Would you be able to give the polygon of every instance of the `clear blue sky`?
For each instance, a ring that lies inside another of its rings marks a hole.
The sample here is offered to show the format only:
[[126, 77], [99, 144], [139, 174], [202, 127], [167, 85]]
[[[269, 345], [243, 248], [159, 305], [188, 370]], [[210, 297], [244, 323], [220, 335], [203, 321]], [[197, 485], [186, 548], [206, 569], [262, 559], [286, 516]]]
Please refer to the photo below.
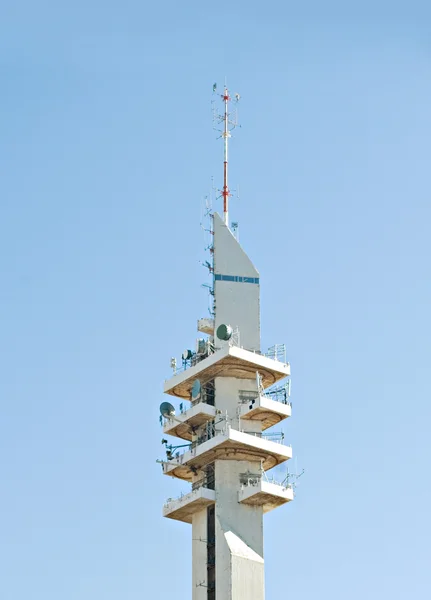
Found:
[[232, 203], [231, 217], [240, 222], [240, 239], [261, 273], [263, 346], [286, 342], [292, 368], [293, 416], [283, 429], [305, 474], [294, 503], [265, 517], [267, 599], [336, 600], [430, 598], [430, 303], [431, 6], [426, 2], [362, 2], [348, 8], [349, 2], [155, 2], [78, 0], [71, 2], [5, 0], [0, 7], [0, 273], [0, 600], [191, 599], [191, 527], [161, 518], [162, 502], [183, 487], [163, 475], [155, 460], [163, 455], [158, 415], [163, 380], [170, 375], [169, 359], [194, 342], [196, 318], [207, 315], [203, 239], [200, 222], [202, 200], [210, 187], [212, 174], [220, 187], [222, 149], [212, 130], [210, 107], [212, 82], [227, 80], [241, 95], [241, 128], [231, 144], [232, 187], [240, 186], [240, 199]]

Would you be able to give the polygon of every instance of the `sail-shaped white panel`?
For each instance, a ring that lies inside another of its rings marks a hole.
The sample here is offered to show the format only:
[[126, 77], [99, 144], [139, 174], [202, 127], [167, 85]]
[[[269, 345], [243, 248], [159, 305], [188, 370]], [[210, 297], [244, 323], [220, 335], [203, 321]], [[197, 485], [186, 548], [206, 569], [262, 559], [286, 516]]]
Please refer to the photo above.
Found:
[[251, 351], [260, 351], [260, 296], [259, 273], [230, 230], [216, 212], [214, 217], [214, 281], [215, 303], [215, 332], [220, 324], [228, 324], [239, 331], [241, 346]]

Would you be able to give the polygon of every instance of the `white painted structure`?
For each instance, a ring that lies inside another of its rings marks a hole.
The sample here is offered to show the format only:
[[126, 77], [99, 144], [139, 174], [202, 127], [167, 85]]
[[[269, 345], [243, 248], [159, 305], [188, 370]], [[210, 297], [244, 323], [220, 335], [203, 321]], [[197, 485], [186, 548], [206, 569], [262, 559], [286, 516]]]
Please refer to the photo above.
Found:
[[[293, 457], [291, 447], [273, 440], [266, 430], [291, 415], [291, 406], [286, 397], [281, 401], [271, 390], [275, 384], [290, 375], [290, 364], [279, 360], [276, 351], [271, 355], [261, 354], [260, 337], [260, 281], [258, 272], [222, 218], [213, 214], [213, 237], [214, 317], [198, 320], [198, 330], [207, 337], [196, 344], [196, 352], [186, 352], [182, 370], [177, 371], [164, 385], [164, 392], [179, 399], [180, 411], [164, 420], [163, 433], [178, 438], [178, 446], [186, 444], [185, 448], [176, 448], [166, 440], [167, 458], [163, 463], [163, 473], [190, 482], [193, 490], [177, 499], [169, 499], [163, 508], [163, 516], [192, 524], [192, 600], [264, 600], [263, 514], [293, 499], [293, 490], [288, 484], [280, 485], [265, 480], [265, 472]], [[221, 340], [216, 336], [220, 325], [228, 325], [234, 330], [229, 340]]]

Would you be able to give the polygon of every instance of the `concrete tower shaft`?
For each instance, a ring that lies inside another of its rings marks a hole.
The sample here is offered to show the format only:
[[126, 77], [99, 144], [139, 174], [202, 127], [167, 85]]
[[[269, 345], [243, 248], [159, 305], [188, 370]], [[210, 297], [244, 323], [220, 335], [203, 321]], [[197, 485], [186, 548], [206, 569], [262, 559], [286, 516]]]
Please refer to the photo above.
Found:
[[[241, 473], [260, 471], [260, 461], [251, 454], [249, 460], [215, 460], [216, 499], [215, 509], [216, 571], [216, 598], [264, 600], [263, 523], [263, 507], [243, 505], [238, 502], [238, 495]], [[221, 324], [229, 324], [237, 335], [239, 345], [252, 352], [260, 352], [260, 296], [259, 273], [230, 230], [216, 212], [214, 216], [214, 264], [215, 332]], [[231, 426], [240, 431], [241, 425], [237, 409], [240, 390], [252, 391], [256, 389], [256, 379], [240, 379], [233, 377], [215, 377], [215, 407], [230, 417]], [[262, 432], [261, 421], [243, 422], [243, 431]], [[230, 341], [220, 341], [220, 346], [227, 345]]]
[[[164, 516], [192, 523], [192, 599], [200, 600], [264, 600], [263, 513], [294, 499], [290, 485], [270, 483], [265, 479], [265, 472], [292, 457], [291, 447], [276, 441], [264, 431], [291, 415], [291, 407], [286, 394], [280, 395], [273, 385], [290, 375], [290, 365], [276, 353], [262, 354], [260, 339], [260, 280], [259, 273], [222, 218], [213, 214], [213, 236], [214, 318], [199, 320], [197, 329], [206, 334], [208, 338], [197, 340], [196, 352], [188, 351], [183, 356], [183, 369], [165, 382], [164, 392], [181, 399], [180, 414], [164, 421], [164, 433], [190, 442], [182, 454], [168, 446], [167, 459], [163, 464], [163, 473], [191, 482], [192, 490], [177, 500], [172, 500], [164, 506]], [[230, 334], [222, 336], [216, 334], [220, 328]], [[185, 408], [184, 400], [191, 403]]]

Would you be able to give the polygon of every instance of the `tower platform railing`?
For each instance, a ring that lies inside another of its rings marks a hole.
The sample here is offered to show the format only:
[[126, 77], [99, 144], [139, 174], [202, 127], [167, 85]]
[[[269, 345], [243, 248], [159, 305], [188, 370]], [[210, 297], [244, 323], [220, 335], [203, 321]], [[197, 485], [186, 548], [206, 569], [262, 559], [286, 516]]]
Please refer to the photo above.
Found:
[[270, 400], [273, 400], [289, 406], [293, 406], [291, 402], [288, 395], [288, 385], [272, 390], [271, 389], [263, 391], [245, 390], [239, 390], [238, 396], [241, 404], [246, 404], [255, 399], [261, 396]]
[[[223, 349], [223, 347], [218, 346], [209, 340], [201, 339], [203, 340], [198, 340], [198, 351], [196, 352], [189, 351], [190, 353], [189, 358], [183, 358], [180, 366], [175, 366], [174, 370], [174, 374], [179, 374], [198, 364], [203, 360]], [[264, 352], [254, 349], [247, 348], [241, 345], [240, 340], [240, 334], [238, 330], [234, 330], [231, 338], [228, 343], [229, 347], [235, 347], [247, 350], [254, 353], [279, 362], [286, 363], [286, 344], [276, 344], [270, 347]]]
[[[190, 452], [194, 453], [201, 445], [219, 436], [229, 436], [230, 431], [236, 431], [240, 433], [245, 434], [251, 438], [256, 438], [279, 444], [287, 448], [293, 447], [284, 441], [285, 437], [283, 432], [257, 432], [249, 431], [245, 428], [241, 427], [231, 427], [229, 417], [223, 417], [217, 422], [209, 422], [203, 431], [198, 435], [197, 439], [193, 440], [190, 444], [184, 444], [179, 451], [173, 452], [169, 460], [175, 460], [182, 463], [185, 455]], [[224, 425], [220, 426], [221, 421], [225, 421]], [[166, 449], [173, 448], [169, 444]]]

